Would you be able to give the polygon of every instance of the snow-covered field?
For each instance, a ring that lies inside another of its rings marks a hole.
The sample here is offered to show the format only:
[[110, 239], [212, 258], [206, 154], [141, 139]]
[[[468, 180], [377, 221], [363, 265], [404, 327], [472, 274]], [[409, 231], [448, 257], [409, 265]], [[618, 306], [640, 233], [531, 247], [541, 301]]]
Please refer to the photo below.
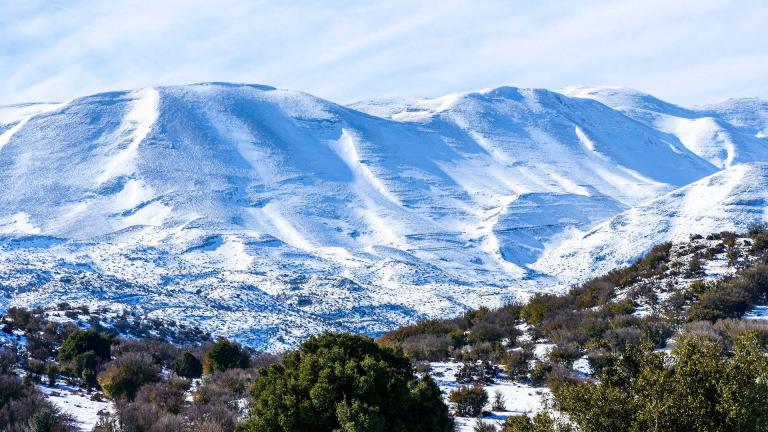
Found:
[[[528, 384], [499, 378], [495, 383], [483, 386], [492, 400], [497, 391], [502, 394], [506, 402], [506, 410], [493, 412], [491, 416], [483, 417], [482, 420], [498, 424], [503, 423], [504, 419], [510, 415], [533, 414], [541, 410], [546, 398], [550, 395], [550, 391], [545, 387], [534, 387]], [[430, 373], [440, 387], [446, 397], [450, 391], [459, 387], [455, 380], [455, 374], [463, 364], [454, 362], [435, 362], [430, 364]], [[460, 432], [471, 432], [476, 422], [475, 418], [456, 417], [456, 423]], [[491, 412], [490, 401], [486, 409]]]
[[505, 87], [430, 99], [365, 101], [347, 107], [300, 92], [257, 85], [206, 83], [96, 94], [64, 103], [0, 107], [0, 305], [50, 305], [58, 302], [134, 308], [150, 316], [170, 319], [274, 351], [293, 346], [309, 334], [329, 329], [375, 334], [420, 318], [449, 316], [470, 307], [496, 306], [539, 290], [555, 289], [633, 258], [655, 243], [691, 231], [707, 232], [742, 227], [765, 218], [767, 181], [764, 165], [736, 165], [743, 162], [767, 162], [765, 104], [758, 100], [733, 100], [723, 105], [688, 110], [627, 89], [569, 89], [562, 92]]
[[71, 414], [77, 423], [76, 426], [83, 431], [91, 431], [98, 422], [100, 412], [112, 412], [114, 408], [111, 402], [103, 396], [97, 400], [95, 397], [95, 392], [88, 393], [80, 387], [68, 385], [63, 382], [58, 382], [56, 386], [40, 385], [39, 387], [50, 401], [64, 413]]

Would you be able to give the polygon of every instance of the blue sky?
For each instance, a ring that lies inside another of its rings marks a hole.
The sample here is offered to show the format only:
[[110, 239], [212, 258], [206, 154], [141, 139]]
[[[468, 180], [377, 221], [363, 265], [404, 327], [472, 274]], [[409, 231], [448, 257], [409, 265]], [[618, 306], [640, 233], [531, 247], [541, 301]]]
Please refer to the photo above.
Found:
[[768, 2], [760, 1], [682, 0], [605, 1], [405, 1], [204, 1], [186, 0], [118, 1], [7, 1], [0, 1], [0, 103], [67, 99], [96, 92], [156, 85], [212, 81], [252, 82], [302, 90], [342, 103], [373, 97], [396, 96], [431, 96], [503, 85], [555, 88], [570, 85], [618, 85], [636, 88], [680, 104], [708, 103], [732, 97], [768, 96]]

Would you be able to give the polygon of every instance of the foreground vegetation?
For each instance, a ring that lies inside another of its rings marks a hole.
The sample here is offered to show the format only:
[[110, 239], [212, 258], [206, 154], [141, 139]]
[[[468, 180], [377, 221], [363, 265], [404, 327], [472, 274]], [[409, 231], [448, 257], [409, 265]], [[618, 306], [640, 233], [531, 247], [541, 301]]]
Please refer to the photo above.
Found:
[[[278, 356], [253, 351], [227, 339], [215, 340], [198, 330], [124, 313], [104, 320], [106, 312], [61, 304], [53, 311], [12, 308], [1, 319], [4, 344], [0, 349], [0, 431], [73, 431], [74, 420], [47, 401], [38, 386], [66, 383], [93, 390], [92, 398], [113, 401], [114, 412], [103, 412], [95, 431], [108, 432], [201, 431], [330, 432], [382, 431], [445, 432], [454, 430], [453, 417], [425, 362], [450, 360], [464, 363], [455, 378], [460, 386], [448, 396], [453, 414], [482, 417], [490, 403], [495, 412], [505, 410], [502, 395], [491, 396], [483, 387], [503, 377], [549, 388], [553, 398], [542, 412], [509, 416], [501, 427], [478, 421], [477, 432], [628, 431], [768, 431], [768, 325], [761, 321], [740, 319], [756, 305], [768, 303], [768, 230], [757, 226], [742, 236], [725, 232], [705, 238], [694, 237], [689, 244], [657, 246], [636, 263], [573, 287], [564, 294], [537, 294], [525, 302], [494, 309], [481, 308], [450, 319], [426, 321], [389, 332], [376, 341], [363, 336], [325, 334], [308, 339], [298, 350]], [[728, 277], [704, 279], [706, 263], [717, 257], [727, 260]], [[533, 355], [535, 345], [547, 343], [550, 349], [545, 357]], [[587, 370], [573, 368], [577, 360], [588, 365]]]
[[[2, 319], [5, 338], [26, 342], [0, 347], [0, 431], [75, 431], [73, 419], [63, 414], [45, 399], [38, 385], [65, 382], [96, 390], [92, 397], [113, 400], [115, 413], [104, 412], [95, 430], [99, 432], [116, 432], [307, 431], [367, 431], [449, 432], [453, 430], [453, 420], [437, 386], [430, 378], [416, 376], [409, 360], [398, 350], [379, 346], [374, 340], [363, 336], [340, 334], [326, 334], [310, 338], [297, 350], [280, 357], [254, 351], [226, 339], [211, 341], [208, 336], [196, 332], [157, 330], [142, 332], [143, 336], [126, 338], [113, 326], [103, 326], [98, 319], [88, 319], [88, 330], [71, 322], [62, 323], [50, 320], [47, 311], [11, 308]], [[90, 312], [61, 305], [73, 317], [89, 316]], [[249, 413], [247, 399], [252, 396]]]
[[297, 351], [286, 354], [280, 363], [265, 370], [252, 387], [253, 402], [251, 409], [251, 420], [240, 430], [259, 432], [318, 431], [373, 432], [453, 432], [453, 421], [442, 398], [440, 390], [430, 377], [417, 378], [408, 359], [399, 352], [390, 348], [382, 348], [369, 338], [342, 334], [325, 334], [308, 339]]
[[[484, 364], [502, 364], [509, 378], [549, 387], [553, 395], [550, 408], [535, 416], [511, 416], [502, 431], [552, 431], [561, 430], [602, 431], [685, 431], [766, 430], [768, 426], [768, 350], [768, 324], [740, 319], [756, 305], [768, 303], [768, 230], [756, 226], [743, 236], [725, 232], [704, 239], [695, 235], [687, 245], [660, 244], [636, 263], [574, 287], [564, 294], [537, 294], [524, 304], [513, 304], [494, 310], [482, 308], [451, 319], [426, 321], [384, 334], [381, 344], [400, 347], [416, 361], [443, 361], [452, 359], [466, 363], [456, 381], [481, 388], [487, 379]], [[470, 405], [482, 397], [464, 387], [450, 394], [461, 414], [480, 415], [487, 399]], [[717, 256], [726, 258], [731, 275], [714, 280], [702, 280], [704, 263]], [[546, 358], [536, 358], [532, 350], [537, 342], [553, 344]], [[589, 371], [574, 371], [575, 360], [587, 360]], [[498, 430], [495, 426], [479, 422], [477, 431]]]
[[[6, 359], [2, 379], [16, 383], [16, 387], [0, 386], [0, 412], [6, 408], [14, 413], [14, 419], [0, 419], [4, 431], [63, 431], [74, 430], [73, 420], [45, 401], [37, 385], [63, 383], [97, 391], [91, 394], [92, 400], [111, 399], [115, 407], [115, 413], [104, 412], [95, 430], [101, 431], [233, 431], [245, 413], [237, 401], [247, 397], [247, 391], [259, 369], [277, 361], [277, 357], [252, 351], [235, 343], [222, 339], [215, 342], [198, 330], [124, 315], [111, 318], [109, 326], [102, 324], [103, 312], [60, 304], [55, 316], [47, 311], [10, 308], [2, 320], [5, 339], [17, 342], [0, 347], [0, 357]], [[22, 411], [14, 406], [27, 407]], [[71, 320], [62, 320], [62, 314]]]

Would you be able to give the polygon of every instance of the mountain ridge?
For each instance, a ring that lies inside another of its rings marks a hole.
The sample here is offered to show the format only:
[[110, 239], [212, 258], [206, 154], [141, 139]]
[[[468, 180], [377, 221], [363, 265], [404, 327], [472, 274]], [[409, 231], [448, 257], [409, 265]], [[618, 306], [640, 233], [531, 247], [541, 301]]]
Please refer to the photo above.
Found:
[[600, 102], [545, 90], [504, 87], [412, 102], [365, 102], [344, 106], [304, 93], [260, 85], [202, 83], [96, 94], [60, 104], [0, 112], [0, 210], [0, 274], [5, 278], [3, 307], [20, 302], [47, 304], [59, 298], [117, 307], [143, 308], [146, 313], [196, 323], [260, 347], [291, 346], [307, 334], [327, 328], [376, 334], [409, 321], [484, 305], [498, 305], [546, 288], [558, 279], [532, 265], [555, 244], [589, 230], [610, 217], [720, 171], [717, 167], [685, 146], [676, 136]]

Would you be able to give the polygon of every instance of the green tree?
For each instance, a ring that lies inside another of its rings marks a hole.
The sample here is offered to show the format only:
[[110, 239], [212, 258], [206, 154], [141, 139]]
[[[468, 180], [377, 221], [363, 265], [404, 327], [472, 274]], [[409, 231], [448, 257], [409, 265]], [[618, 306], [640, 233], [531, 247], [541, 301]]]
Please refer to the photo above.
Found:
[[768, 355], [756, 332], [747, 332], [738, 337], [732, 352], [726, 352], [720, 341], [699, 335], [691, 335], [680, 338], [669, 362], [662, 353], [654, 353], [651, 346], [627, 348], [614, 366], [607, 367], [599, 376], [599, 382], [564, 382], [552, 388], [558, 408], [583, 431], [675, 432], [680, 431], [768, 431]]
[[58, 357], [60, 361], [69, 361], [81, 354], [91, 351], [103, 361], [109, 360], [111, 353], [111, 340], [92, 330], [79, 330], [70, 334], [64, 342], [58, 352]]
[[50, 432], [68, 430], [66, 422], [61, 420], [57, 409], [53, 408], [45, 409], [38, 412], [29, 420], [26, 431], [29, 432]]
[[224, 371], [228, 369], [237, 368], [247, 368], [250, 364], [250, 357], [247, 351], [238, 344], [221, 338], [214, 346], [205, 357], [203, 367], [203, 372], [207, 374]]
[[309, 339], [301, 345], [299, 350], [285, 355], [280, 363], [262, 371], [252, 387], [251, 419], [240, 427], [240, 431], [278, 432], [453, 432], [453, 421], [441, 397], [440, 390], [431, 378], [417, 379], [408, 360], [396, 348], [380, 347], [370, 338], [355, 335], [326, 333]]

